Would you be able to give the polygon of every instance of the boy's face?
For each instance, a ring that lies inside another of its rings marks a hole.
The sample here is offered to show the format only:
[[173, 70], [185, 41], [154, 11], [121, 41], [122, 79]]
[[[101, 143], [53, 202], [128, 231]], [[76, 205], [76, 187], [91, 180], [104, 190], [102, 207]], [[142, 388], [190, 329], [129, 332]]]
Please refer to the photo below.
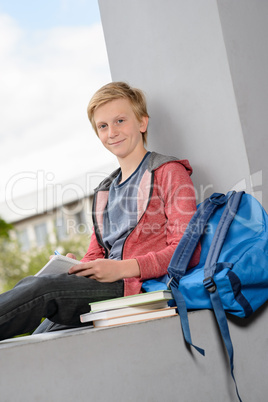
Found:
[[144, 117], [140, 123], [134, 113], [130, 101], [127, 99], [121, 98], [119, 99], [113, 100], [99, 107], [95, 110], [94, 117], [97, 129], [98, 136], [105, 147], [116, 156], [119, 158], [124, 158], [130, 155], [134, 152], [144, 151], [142, 132], [146, 131], [148, 122], [148, 118]]

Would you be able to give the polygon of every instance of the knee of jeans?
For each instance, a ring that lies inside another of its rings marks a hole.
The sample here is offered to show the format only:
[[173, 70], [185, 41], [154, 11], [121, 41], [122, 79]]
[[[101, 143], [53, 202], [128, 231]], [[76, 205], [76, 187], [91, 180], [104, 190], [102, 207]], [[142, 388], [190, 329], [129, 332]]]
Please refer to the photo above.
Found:
[[33, 295], [31, 296], [40, 296], [48, 292], [55, 290], [55, 286], [53, 286], [53, 283], [56, 284], [56, 280], [54, 282], [52, 277], [47, 275], [43, 275], [41, 276], [30, 276], [26, 278], [18, 284], [21, 287], [25, 286], [25, 291], [27, 291]]

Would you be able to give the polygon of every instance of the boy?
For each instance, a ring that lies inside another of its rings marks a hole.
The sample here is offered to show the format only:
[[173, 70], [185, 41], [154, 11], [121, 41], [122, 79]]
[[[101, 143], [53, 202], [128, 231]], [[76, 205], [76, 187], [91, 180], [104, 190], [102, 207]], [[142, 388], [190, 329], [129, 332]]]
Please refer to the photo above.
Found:
[[[28, 277], [19, 282], [12, 290], [0, 295], [0, 339], [31, 331], [38, 325], [42, 317], [46, 317], [55, 323], [75, 326], [80, 325], [80, 315], [89, 311], [89, 303], [101, 300], [139, 293], [144, 280], [164, 275], [167, 271], [168, 264], [188, 222], [196, 209], [194, 188], [190, 178], [192, 171], [188, 161], [149, 152], [145, 149], [148, 123], [149, 118], [144, 95], [141, 91], [120, 81], [103, 86], [92, 98], [88, 107], [88, 116], [102, 144], [117, 157], [120, 168], [101, 183], [94, 193], [93, 216], [94, 230], [87, 253], [78, 265], [71, 268], [68, 274]], [[199, 250], [192, 257], [191, 266], [198, 264]], [[74, 258], [74, 254], [67, 254]]]

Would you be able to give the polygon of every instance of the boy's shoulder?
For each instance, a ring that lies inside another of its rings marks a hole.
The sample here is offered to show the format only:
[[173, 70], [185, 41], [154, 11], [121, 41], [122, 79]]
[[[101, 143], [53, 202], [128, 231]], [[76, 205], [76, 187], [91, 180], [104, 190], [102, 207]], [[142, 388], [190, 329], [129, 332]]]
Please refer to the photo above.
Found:
[[110, 187], [110, 186], [113, 181], [119, 174], [121, 170], [120, 168], [119, 168], [115, 170], [108, 176], [103, 180], [100, 183], [94, 190], [94, 192], [103, 191], [108, 191]]
[[164, 155], [156, 152], [151, 152], [149, 161], [148, 166], [148, 170], [151, 171], [152, 171], [169, 162], [173, 161], [177, 161], [179, 160], [177, 157]]
[[168, 163], [168, 169], [172, 168], [177, 169], [183, 167], [187, 172], [190, 176], [192, 173], [192, 168], [188, 160], [186, 159], [181, 160], [177, 157], [165, 155], [155, 152], [151, 152], [150, 158], [148, 166], [148, 170], [151, 172], [159, 169], [160, 168], [164, 168]]

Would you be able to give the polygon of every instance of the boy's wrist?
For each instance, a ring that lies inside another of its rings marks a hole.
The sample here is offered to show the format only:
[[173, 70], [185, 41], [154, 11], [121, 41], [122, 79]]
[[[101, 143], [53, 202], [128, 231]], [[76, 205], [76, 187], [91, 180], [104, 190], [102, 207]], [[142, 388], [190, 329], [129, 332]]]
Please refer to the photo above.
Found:
[[140, 277], [140, 270], [139, 265], [136, 259], [130, 259], [126, 260], [123, 260], [121, 261], [123, 278]]

